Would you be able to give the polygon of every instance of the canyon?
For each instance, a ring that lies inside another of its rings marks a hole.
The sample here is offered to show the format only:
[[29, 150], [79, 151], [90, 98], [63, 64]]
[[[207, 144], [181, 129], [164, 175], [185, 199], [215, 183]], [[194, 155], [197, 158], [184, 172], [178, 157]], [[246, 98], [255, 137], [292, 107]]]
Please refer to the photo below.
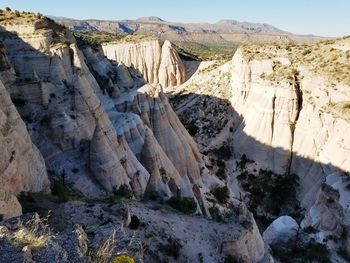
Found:
[[[298, 44], [285, 41], [273, 44], [242, 44], [233, 55], [232, 60], [198, 61], [185, 59], [179, 54], [176, 44], [161, 37], [132, 35], [117, 37], [105, 42], [94, 42], [39, 14], [2, 11], [0, 15], [0, 140], [1, 144], [0, 165], [0, 215], [0, 240], [3, 262], [51, 262], [99, 262], [105, 255], [98, 254], [101, 249], [111, 250], [104, 263], [125, 255], [138, 262], [269, 262], [283, 262], [282, 256], [296, 246], [303, 254], [295, 257], [296, 262], [305, 262], [303, 256], [314, 256], [312, 248], [325, 253], [332, 262], [346, 262], [345, 254], [350, 253], [349, 188], [350, 162], [349, 145], [349, 86], [350, 38], [327, 40], [313, 44]], [[257, 34], [287, 34], [265, 24]], [[146, 18], [137, 23], [170, 25], [157, 19]], [[40, 244], [33, 244], [22, 236], [31, 236]]]

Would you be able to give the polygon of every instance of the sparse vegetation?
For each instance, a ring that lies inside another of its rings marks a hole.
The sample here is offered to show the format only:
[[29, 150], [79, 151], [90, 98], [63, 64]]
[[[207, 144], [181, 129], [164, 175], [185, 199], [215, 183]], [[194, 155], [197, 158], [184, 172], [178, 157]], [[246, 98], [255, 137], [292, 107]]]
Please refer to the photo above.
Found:
[[305, 228], [302, 230], [306, 233], [311, 234], [319, 232], [317, 229], [312, 226], [309, 226]]
[[132, 191], [128, 185], [124, 184], [122, 185], [120, 185], [119, 188], [115, 187], [113, 188], [113, 192], [117, 197], [132, 198], [133, 196], [133, 195]]
[[44, 115], [40, 121], [40, 125], [43, 126], [50, 126], [51, 122], [51, 118], [47, 115]]
[[182, 197], [171, 197], [167, 202], [168, 205], [177, 210], [187, 214], [191, 214], [197, 211], [197, 204], [194, 198], [186, 197], [180, 198]]
[[231, 255], [229, 255], [225, 257], [224, 262], [225, 263], [242, 263], [245, 261], [242, 261], [242, 260], [235, 257]]
[[14, 242], [15, 242], [22, 245], [28, 245], [31, 249], [33, 251], [37, 251], [43, 248], [47, 245], [48, 241], [48, 233], [49, 229], [47, 223], [48, 218], [44, 218], [34, 217], [33, 218], [23, 225], [19, 227], [18, 231], [15, 233], [14, 238]]
[[227, 186], [223, 186], [223, 187], [218, 186], [211, 190], [211, 192], [217, 200], [221, 203], [227, 203], [228, 200], [230, 196], [230, 194], [229, 190]]
[[135, 262], [133, 258], [127, 255], [119, 255], [121, 256], [117, 256], [112, 262], [113, 263], [133, 263]]
[[[350, 85], [350, 69], [349, 62], [350, 52], [339, 49], [335, 46], [338, 44], [349, 43], [349, 38], [343, 38], [343, 39], [323, 41], [313, 45], [272, 45], [245, 45], [241, 47], [244, 55], [247, 60], [254, 59], [260, 60], [271, 59], [277, 64], [279, 63], [272, 74], [260, 76], [264, 79], [269, 79], [276, 82], [288, 79], [288, 75], [292, 72], [290, 70], [297, 67], [297, 65], [305, 65], [309, 67], [311, 71], [318, 75], [325, 77], [334, 82]], [[287, 64], [283, 65], [278, 60], [279, 57], [287, 57], [292, 65]]]
[[296, 174], [284, 175], [279, 175], [267, 170], [260, 170], [258, 175], [256, 176], [245, 171], [238, 177], [242, 186], [249, 194], [249, 209], [257, 216], [262, 216], [261, 212], [264, 211], [264, 216], [270, 218], [270, 220], [263, 220], [267, 223], [272, 220], [281, 215], [282, 210], [288, 213], [296, 219], [302, 218], [301, 209], [296, 198], [296, 188], [299, 184], [299, 178]]
[[62, 177], [62, 179], [54, 181], [51, 191], [52, 195], [56, 196], [59, 200], [64, 201], [74, 200], [78, 200], [82, 198], [82, 196], [73, 190], [72, 189], [71, 187], [67, 185], [64, 179]]
[[[101, 263], [109, 263], [112, 257], [114, 249], [115, 249], [116, 241], [116, 231], [114, 230], [113, 229], [112, 233], [100, 247], [96, 250], [91, 250], [90, 249], [89, 254], [92, 260], [92, 262]], [[115, 261], [117, 259], [116, 257]]]
[[233, 44], [225, 45], [205, 44], [194, 42], [175, 42], [179, 53], [182, 58], [189, 60], [202, 60], [200, 61], [218, 60], [227, 61], [231, 59], [237, 49], [238, 46]]
[[273, 256], [280, 260], [280, 262], [285, 263], [301, 263], [308, 262], [313, 263], [311, 262], [324, 263], [331, 263], [329, 252], [326, 245], [317, 243], [315, 241], [311, 241], [304, 245], [300, 245], [293, 248], [289, 250], [283, 250], [276, 247], [271, 247]]

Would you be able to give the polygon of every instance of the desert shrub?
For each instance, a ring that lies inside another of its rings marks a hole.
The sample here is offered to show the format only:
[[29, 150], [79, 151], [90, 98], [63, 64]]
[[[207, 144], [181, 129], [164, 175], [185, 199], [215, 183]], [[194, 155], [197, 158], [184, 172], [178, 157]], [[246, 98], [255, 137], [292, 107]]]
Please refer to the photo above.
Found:
[[219, 167], [219, 168], [216, 173], [216, 175], [219, 179], [224, 180], [226, 178], [225, 169], [224, 167]]
[[51, 123], [51, 119], [48, 115], [44, 115], [40, 121], [40, 125], [43, 126], [49, 126]]
[[14, 10], [16, 11], [14, 12], [16, 17], [20, 17], [21, 15], [19, 11], [18, 10]]
[[310, 234], [319, 232], [317, 229], [312, 226], [307, 226], [309, 227], [305, 227], [303, 230], [304, 232]]
[[115, 185], [113, 188], [113, 192], [117, 197], [132, 198], [133, 194], [133, 193], [129, 186], [125, 184], [121, 185], [120, 185], [118, 189]]
[[[109, 263], [111, 258], [113, 254], [114, 249], [116, 245], [116, 232], [115, 229], [112, 233], [100, 247], [96, 250], [90, 250], [88, 253], [91, 258], [92, 262], [103, 263]], [[114, 262], [117, 258], [116, 258], [112, 261]], [[118, 263], [124, 261], [117, 261]]]
[[227, 186], [222, 187], [218, 186], [211, 190], [211, 192], [217, 200], [221, 203], [226, 203], [228, 201], [229, 197], [229, 190]]
[[219, 148], [215, 148], [217, 149], [212, 150], [213, 154], [215, 154], [219, 159], [228, 160], [232, 155], [231, 147], [228, 145], [230, 144], [226, 144], [224, 145]]
[[7, 7], [4, 9], [8, 12], [9, 12], [13, 11], [8, 7]]
[[186, 197], [180, 198], [182, 197], [171, 197], [167, 202], [168, 205], [177, 210], [187, 214], [191, 214], [197, 211], [197, 204], [194, 198]]
[[299, 184], [299, 177], [295, 174], [286, 175], [282, 175], [274, 174], [273, 172], [261, 169], [259, 172], [259, 176], [255, 177], [247, 175], [247, 177], [243, 176], [240, 177], [241, 184], [245, 191], [250, 192], [250, 207], [253, 211], [259, 206], [263, 208], [267, 212], [273, 215], [278, 216], [281, 211], [282, 207], [286, 205], [288, 201], [296, 201], [296, 188]]
[[242, 170], [246, 168], [246, 164], [250, 162], [253, 162], [247, 158], [246, 154], [242, 154], [242, 155], [238, 164], [239, 168]]
[[188, 132], [191, 136], [195, 136], [197, 134], [198, 130], [198, 128], [194, 122], [190, 122], [190, 123], [186, 125], [187, 130]]
[[180, 251], [182, 247], [181, 243], [177, 239], [173, 238], [168, 238], [168, 243], [166, 244], [161, 244], [159, 248], [162, 251], [167, 255], [174, 258], [175, 260], [178, 259]]
[[303, 56], [307, 55], [311, 53], [311, 50], [309, 49], [307, 49], [303, 51], [302, 54]]
[[136, 215], [132, 215], [131, 217], [131, 221], [129, 225], [129, 228], [134, 230], [138, 229], [139, 225], [140, 225], [140, 221]]
[[350, 108], [350, 103], [346, 103], [345, 105], [344, 103], [343, 109], [349, 110]]
[[242, 260], [235, 257], [231, 255], [229, 255], [225, 257], [224, 262], [225, 263], [241, 263], [245, 261], [242, 261]]
[[135, 262], [133, 258], [129, 256], [125, 255], [119, 255], [121, 256], [117, 256], [112, 262], [113, 263], [133, 263]]
[[283, 250], [276, 247], [271, 247], [273, 256], [278, 259], [282, 262], [287, 263], [302, 263], [306, 262], [329, 263], [331, 262], [328, 249], [326, 245], [317, 243], [311, 240], [309, 243], [302, 246], [298, 246], [290, 250]]
[[63, 201], [76, 200], [81, 198], [82, 196], [74, 191], [72, 188], [67, 185], [63, 179], [61, 179], [53, 182], [52, 188], [51, 191], [52, 195], [56, 196], [59, 200]]
[[47, 218], [45, 218], [33, 217], [33, 218], [24, 224], [20, 226], [17, 232], [15, 233], [14, 238], [14, 242], [23, 245], [28, 245], [32, 251], [36, 251], [40, 250], [46, 246], [48, 241], [48, 236], [49, 230], [47, 222]]

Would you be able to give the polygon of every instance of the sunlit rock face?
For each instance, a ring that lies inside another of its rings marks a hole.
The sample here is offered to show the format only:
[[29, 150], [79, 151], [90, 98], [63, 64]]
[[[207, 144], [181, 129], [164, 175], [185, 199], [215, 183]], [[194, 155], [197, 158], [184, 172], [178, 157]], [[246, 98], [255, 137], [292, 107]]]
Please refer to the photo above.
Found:
[[0, 143], [1, 147], [0, 162], [0, 181], [1, 185], [0, 192], [0, 214], [5, 218], [11, 217], [21, 214], [22, 209], [17, 199], [17, 195], [21, 192], [41, 192], [45, 192], [49, 191], [49, 184], [44, 159], [36, 147], [32, 142], [25, 125], [12, 102], [3, 82], [7, 83], [8, 79], [8, 75], [12, 75], [12, 70], [5, 55], [3, 46], [1, 44], [0, 49], [0, 126]]
[[154, 39], [156, 40], [141, 40], [137, 42], [125, 43], [107, 43], [102, 45], [102, 49], [104, 54], [107, 58], [124, 64], [125, 66], [134, 68], [141, 74], [146, 81], [152, 84], [161, 84], [163, 87], [176, 86], [183, 83], [185, 79], [185, 68], [176, 50], [170, 42], [166, 41], [162, 44], [160, 40]]
[[[341, 78], [337, 77], [337, 67], [349, 60], [345, 50], [339, 48], [340, 43], [350, 40], [349, 39], [321, 43], [316, 46], [298, 47], [288, 51], [284, 47], [270, 46], [261, 47], [253, 46], [248, 46], [238, 49], [232, 60], [232, 96], [231, 101], [233, 108], [238, 114], [238, 125], [234, 128], [233, 149], [236, 157], [240, 158], [242, 154], [246, 154], [249, 158], [258, 162], [261, 166], [280, 174], [297, 174], [300, 179], [297, 196], [306, 211], [303, 226], [312, 226], [318, 229], [324, 236], [330, 235], [339, 238], [350, 225], [349, 220], [349, 182], [350, 162], [349, 135], [350, 127], [348, 105], [350, 98], [349, 84], [345, 75]], [[314, 65], [314, 59], [307, 59], [303, 58], [310, 53], [316, 53], [320, 56], [333, 56], [340, 59], [333, 65], [335, 74], [325, 71], [320, 74], [323, 66]], [[324, 55], [324, 52], [335, 52], [336, 56], [332, 54]], [[308, 52], [302, 51], [308, 48]]]
[[267, 168], [281, 174], [288, 173], [297, 173], [301, 179], [299, 197], [303, 206], [310, 207], [316, 199], [316, 194], [327, 175], [344, 171], [350, 171], [350, 153], [346, 146], [349, 142], [348, 132], [350, 128], [349, 122], [340, 116], [335, 115], [325, 109], [331, 103], [350, 100], [349, 88], [345, 85], [339, 83], [336, 88], [330, 88], [329, 81], [311, 72], [307, 66], [303, 65], [290, 66], [298, 71], [297, 79], [293, 82], [285, 77], [275, 81], [264, 76], [272, 76], [276, 62], [288, 67], [291, 63], [284, 52], [277, 49], [275, 56], [269, 59], [256, 59], [244, 55], [240, 48], [232, 59], [232, 106], [242, 118], [234, 136], [234, 150], [238, 158], [244, 153], [252, 159], [257, 161]]
[[[154, 66], [151, 71], [145, 71], [142, 77], [136, 68], [131, 69], [127, 60], [112, 62], [96, 51], [88, 47], [81, 51], [69, 31], [43, 23], [41, 30], [35, 29], [32, 36], [15, 28], [3, 40], [8, 60], [13, 67], [12, 78], [8, 79], [7, 88], [12, 98], [25, 102], [19, 108], [20, 114], [26, 121], [28, 130], [34, 143], [40, 150], [53, 181], [62, 180], [68, 185], [85, 196], [95, 197], [111, 193], [122, 185], [128, 185], [136, 198], [158, 198], [165, 200], [173, 196], [182, 196], [195, 197], [202, 206], [202, 211], [207, 212], [203, 195], [203, 191], [208, 191], [208, 186], [203, 184], [200, 170], [205, 165], [195, 143], [175, 114], [160, 87], [156, 88], [146, 83], [145, 76], [152, 82], [159, 82], [158, 73], [164, 74], [162, 81], [164, 85], [172, 85], [182, 81], [183, 64], [177, 55], [169, 41], [163, 44], [163, 53], [159, 42], [155, 42], [135, 44], [136, 48], [130, 59], [144, 59], [145, 64], [150, 63]], [[195, 195], [193, 187], [197, 189]]]

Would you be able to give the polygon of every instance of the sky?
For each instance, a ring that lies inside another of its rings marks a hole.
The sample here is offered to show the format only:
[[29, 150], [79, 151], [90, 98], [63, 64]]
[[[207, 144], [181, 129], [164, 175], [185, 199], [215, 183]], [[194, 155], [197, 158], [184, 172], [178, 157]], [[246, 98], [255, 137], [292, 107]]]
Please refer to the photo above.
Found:
[[222, 19], [232, 19], [240, 21], [254, 22], [271, 24], [283, 30], [298, 34], [312, 34], [321, 36], [338, 37], [346, 35], [350, 35], [350, 0], [121, 0], [44, 0], [0, 0], [0, 8], [9, 7], [14, 10], [38, 12], [49, 15], [79, 19], [85, 19], [92, 18], [106, 20], [135, 19], [146, 16], [157, 16], [167, 21], [180, 22], [207, 22], [214, 23]]

